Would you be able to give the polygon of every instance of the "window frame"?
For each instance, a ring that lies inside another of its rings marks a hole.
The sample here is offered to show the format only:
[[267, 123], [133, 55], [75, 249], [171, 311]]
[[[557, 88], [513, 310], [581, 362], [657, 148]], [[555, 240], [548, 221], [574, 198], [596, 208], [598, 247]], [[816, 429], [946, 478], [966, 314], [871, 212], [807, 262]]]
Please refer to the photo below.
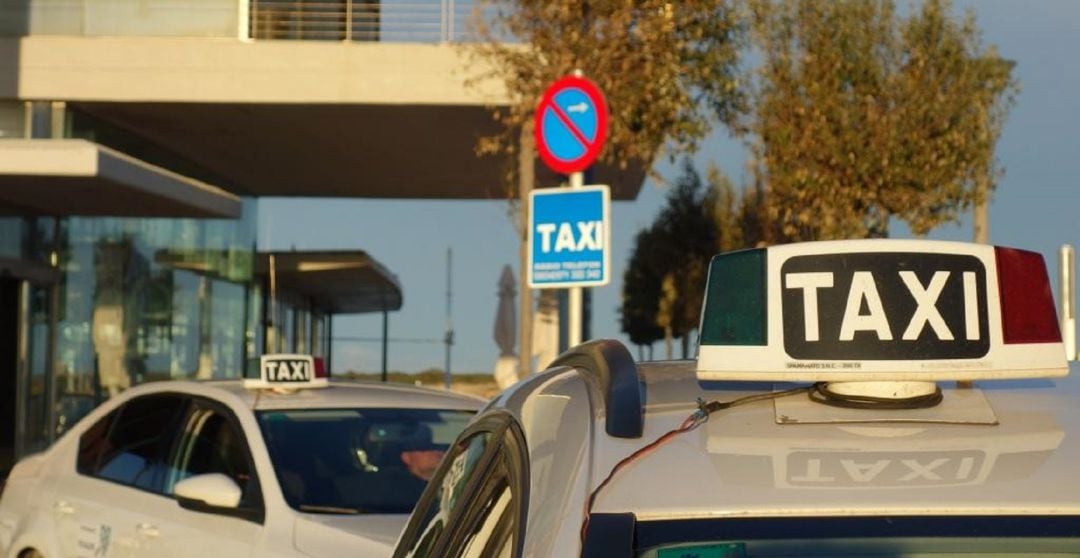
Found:
[[[527, 446], [521, 426], [509, 412], [499, 409], [479, 415], [457, 438], [454, 448], [477, 435], [489, 434], [491, 439], [466, 482], [461, 496], [448, 516], [447, 527], [438, 537], [432, 547], [430, 556], [458, 556], [462, 551], [467, 533], [484, 517], [471, 505], [485, 491], [490, 491], [493, 483], [505, 478], [511, 492], [513, 528], [510, 534], [513, 546], [511, 554], [514, 558], [520, 558], [523, 552], [529, 496], [529, 462]], [[437, 495], [437, 489], [454, 459], [448, 454], [425, 489], [400, 539], [394, 554], [394, 558], [403, 558], [405, 554], [416, 542], [423, 526], [419, 523], [428, 513]]]
[[243, 448], [251, 479], [249, 483], [255, 491], [249, 495], [250, 505], [233, 508], [225, 508], [209, 505], [204, 502], [190, 500], [179, 497], [172, 493], [162, 493], [166, 496], [176, 500], [181, 507], [193, 511], [234, 517], [250, 521], [261, 525], [265, 523], [266, 508], [262, 486], [247, 433], [234, 412], [226, 405], [220, 402], [203, 396], [190, 395], [191, 403], [183, 421], [184, 426], [174, 442], [168, 461], [169, 466], [180, 472], [180, 450], [192, 443], [197, 433], [193, 431], [197, 423], [191, 420], [196, 413], [208, 412], [220, 415], [239, 435], [238, 442]]

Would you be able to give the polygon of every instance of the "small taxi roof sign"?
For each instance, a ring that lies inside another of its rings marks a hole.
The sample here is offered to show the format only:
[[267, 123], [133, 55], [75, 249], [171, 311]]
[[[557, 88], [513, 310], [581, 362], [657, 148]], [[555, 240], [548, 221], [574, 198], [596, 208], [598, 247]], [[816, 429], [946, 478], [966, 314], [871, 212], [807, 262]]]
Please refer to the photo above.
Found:
[[700, 327], [698, 374], [702, 379], [849, 382], [966, 380], [1065, 376], [1068, 370], [1045, 264], [1038, 253], [986, 245], [933, 241], [889, 240], [858, 240], [801, 243], [716, 255], [710, 265]]
[[328, 379], [317, 374], [315, 360], [311, 355], [291, 354], [269, 354], [260, 357], [260, 378], [245, 379], [245, 387], [249, 389], [303, 389], [328, 387]]

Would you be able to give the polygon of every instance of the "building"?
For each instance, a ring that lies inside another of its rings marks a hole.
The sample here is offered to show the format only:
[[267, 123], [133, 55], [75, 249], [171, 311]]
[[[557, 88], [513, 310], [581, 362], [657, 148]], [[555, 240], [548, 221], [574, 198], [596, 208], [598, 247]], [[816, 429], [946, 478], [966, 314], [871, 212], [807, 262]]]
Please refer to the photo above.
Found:
[[[256, 249], [259, 196], [411, 198], [500, 198], [500, 162], [474, 156], [475, 139], [496, 129], [488, 108], [506, 101], [499, 83], [481, 80], [466, 87], [465, 80], [482, 72], [458, 47], [472, 4], [466, 0], [382, 1], [179, 0], [117, 1], [11, 0], [0, 5], [0, 355], [5, 357], [0, 389], [0, 472], [9, 469], [12, 459], [44, 446], [101, 400], [135, 383], [159, 379], [240, 376], [251, 358], [266, 350], [309, 351], [332, 362], [329, 343], [334, 313], [395, 311], [403, 302], [397, 278], [363, 251], [265, 254]], [[615, 198], [632, 200], [641, 184], [641, 173], [598, 170], [598, 178], [613, 185]]]

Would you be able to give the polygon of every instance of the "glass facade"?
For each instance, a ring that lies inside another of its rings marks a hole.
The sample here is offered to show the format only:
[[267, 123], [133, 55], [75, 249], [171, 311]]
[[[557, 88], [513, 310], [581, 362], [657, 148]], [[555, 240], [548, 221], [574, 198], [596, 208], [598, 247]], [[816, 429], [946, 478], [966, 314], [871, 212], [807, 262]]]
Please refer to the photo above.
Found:
[[8, 258], [43, 263], [50, 262], [56, 230], [56, 219], [43, 217], [0, 217], [0, 258]]
[[316, 357], [326, 358], [330, 356], [329, 350], [330, 342], [330, 316], [311, 306], [308, 302], [289, 293], [277, 293], [272, 304], [266, 301], [270, 308], [266, 317], [266, 343], [270, 352], [311, 354]]
[[307, 297], [277, 288], [271, 297], [268, 277], [255, 275], [257, 201], [246, 198], [240, 220], [224, 220], [75, 217], [51, 218], [17, 216], [0, 219], [0, 319], [0, 356], [9, 358], [0, 385], [10, 397], [0, 401], [0, 413], [8, 427], [0, 432], [0, 478], [20, 456], [46, 448], [53, 440], [105, 399], [141, 382], [177, 379], [229, 379], [257, 373], [257, 357], [265, 352], [299, 352], [329, 359], [332, 319]]
[[52, 378], [48, 375], [50, 335], [50, 322], [51, 298], [54, 292], [50, 285], [30, 285], [29, 290], [27, 325], [27, 349], [28, 381], [24, 392], [25, 400], [25, 436], [21, 450], [25, 453], [40, 451], [50, 443], [49, 401], [48, 394]]
[[[247, 198], [239, 220], [66, 217], [61, 219], [20, 216], [0, 218], [0, 261], [30, 262], [59, 271], [55, 284], [33, 285], [27, 333], [31, 360], [18, 397], [25, 420], [24, 448], [30, 450], [48, 443], [103, 400], [135, 384], [154, 380], [239, 378], [250, 372], [252, 360], [265, 351], [314, 352], [330, 344], [321, 325], [326, 319], [311, 309], [310, 301], [287, 292], [276, 293], [275, 315], [267, 314], [265, 278], [255, 277], [257, 201]], [[46, 125], [54, 120], [63, 124], [49, 133], [96, 142], [181, 174], [227, 187], [228, 181], [142, 139], [71, 106], [61, 106], [62, 118], [53, 113], [54, 105], [0, 104], [0, 135], [15, 134], [26, 114], [40, 115]], [[121, 3], [104, 2], [91, 7], [101, 13], [123, 11]], [[57, 4], [44, 1], [27, 4], [37, 13]], [[159, 3], [144, 16], [152, 18], [165, 6]]]
[[61, 228], [61, 282], [55, 374], [58, 430], [64, 429], [104, 399], [138, 383], [155, 380], [233, 378], [243, 376], [246, 352], [256, 348], [251, 341], [259, 336], [258, 321], [251, 320], [253, 269], [255, 237], [255, 201], [246, 201], [241, 220], [90, 218], [73, 217], [63, 220]]

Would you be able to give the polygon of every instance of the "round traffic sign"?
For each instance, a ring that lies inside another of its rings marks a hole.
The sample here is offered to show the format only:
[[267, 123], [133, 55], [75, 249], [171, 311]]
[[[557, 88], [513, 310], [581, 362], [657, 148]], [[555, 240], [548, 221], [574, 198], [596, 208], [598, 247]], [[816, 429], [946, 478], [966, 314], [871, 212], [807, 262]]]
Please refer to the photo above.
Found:
[[565, 174], [583, 171], [594, 162], [599, 155], [606, 137], [608, 113], [603, 95], [594, 83], [582, 77], [566, 76], [553, 83], [546, 91], [536, 110], [534, 130], [537, 148], [542, 160], [554, 171]]

